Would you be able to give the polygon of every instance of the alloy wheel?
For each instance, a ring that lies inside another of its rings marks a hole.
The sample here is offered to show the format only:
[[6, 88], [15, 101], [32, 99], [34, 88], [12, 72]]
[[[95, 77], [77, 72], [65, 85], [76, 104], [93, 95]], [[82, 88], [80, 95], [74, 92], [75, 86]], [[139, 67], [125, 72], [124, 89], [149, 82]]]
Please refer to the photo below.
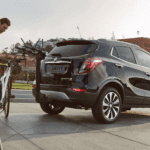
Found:
[[103, 113], [104, 117], [108, 119], [108, 120], [112, 120], [116, 118], [118, 116], [120, 109], [120, 101], [118, 95], [114, 92], [110, 92], [108, 93], [107, 93], [103, 100], [103, 106], [102, 104], [103, 109]]

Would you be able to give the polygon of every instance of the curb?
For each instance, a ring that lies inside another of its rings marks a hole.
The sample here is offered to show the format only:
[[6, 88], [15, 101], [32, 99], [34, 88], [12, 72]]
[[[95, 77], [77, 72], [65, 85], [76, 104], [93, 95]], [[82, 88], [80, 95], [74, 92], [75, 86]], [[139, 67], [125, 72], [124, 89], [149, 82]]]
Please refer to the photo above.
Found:
[[13, 89], [11, 90], [22, 91], [28, 91], [32, 92], [32, 90], [28, 90], [20, 89]]
[[10, 88], [13, 89], [17, 89], [24, 90], [28, 90], [33, 91], [29, 89], [25, 89], [15, 88]]
[[13, 98], [15, 99], [10, 99], [10, 102], [15, 103], [37, 103], [35, 98], [27, 98], [29, 99], [21, 98], [23, 99], [19, 98]]

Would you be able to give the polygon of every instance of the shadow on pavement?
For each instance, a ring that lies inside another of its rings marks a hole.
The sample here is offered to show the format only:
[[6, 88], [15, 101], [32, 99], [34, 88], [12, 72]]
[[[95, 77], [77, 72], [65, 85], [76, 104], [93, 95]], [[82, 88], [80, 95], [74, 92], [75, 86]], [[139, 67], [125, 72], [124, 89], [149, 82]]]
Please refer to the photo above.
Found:
[[[126, 112], [121, 114], [117, 122], [116, 122], [112, 124], [98, 124], [94, 119], [91, 112], [76, 113], [72, 113], [70, 110], [71, 114], [67, 113], [62, 114], [64, 113], [54, 116], [46, 114], [16, 114], [10, 115], [9, 119], [5, 119], [2, 115], [0, 118], [0, 136], [3, 135], [10, 135], [11, 137], [18, 134], [21, 135], [35, 135], [34, 137], [36, 138], [36, 135], [39, 135], [42, 137], [49, 136], [63, 135], [68, 134], [92, 132], [98, 133], [105, 132], [113, 132], [123, 131], [123, 132], [127, 131], [127, 130], [132, 132], [135, 131], [147, 130], [145, 131], [149, 130], [146, 128], [150, 126], [150, 113], [144, 114], [131, 111]], [[16, 140], [22, 140], [19, 138], [10, 138], [9, 140], [8, 136], [5, 140], [4, 138], [3, 141]]]

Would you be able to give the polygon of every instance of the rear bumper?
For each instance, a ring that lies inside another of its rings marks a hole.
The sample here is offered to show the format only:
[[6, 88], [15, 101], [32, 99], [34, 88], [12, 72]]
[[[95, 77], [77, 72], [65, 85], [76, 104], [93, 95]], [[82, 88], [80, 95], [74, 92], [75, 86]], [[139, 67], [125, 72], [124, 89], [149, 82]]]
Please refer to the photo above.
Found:
[[71, 101], [67, 95], [63, 92], [49, 91], [44, 90], [40, 90], [41, 95], [42, 94], [46, 94], [45, 95], [49, 101], [49, 99], [52, 100], [57, 100], [62, 101], [71, 102]]
[[[62, 102], [75, 103], [82, 106], [88, 106], [92, 107], [95, 102], [98, 96], [98, 92], [77, 92], [72, 90], [73, 87], [55, 87], [47, 85], [41, 85], [40, 88], [40, 95], [39, 102], [37, 103], [44, 102], [55, 102], [53, 101]], [[36, 88], [32, 89], [32, 90], [34, 97], [36, 94], [35, 95], [36, 91]]]

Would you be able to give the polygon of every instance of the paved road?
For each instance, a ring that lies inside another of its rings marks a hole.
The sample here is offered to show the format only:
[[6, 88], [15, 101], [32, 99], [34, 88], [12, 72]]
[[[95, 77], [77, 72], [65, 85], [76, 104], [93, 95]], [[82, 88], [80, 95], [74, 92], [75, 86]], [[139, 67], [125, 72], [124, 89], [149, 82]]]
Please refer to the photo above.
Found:
[[4, 150], [51, 150], [49, 149], [58, 150], [84, 150], [82, 149], [91, 150], [140, 150], [150, 150], [150, 109], [143, 109], [143, 112], [137, 111], [130, 111], [126, 113], [122, 113], [119, 119], [116, 123], [108, 125], [103, 124], [99, 124], [94, 120], [90, 110], [78, 110], [66, 108], [62, 113], [56, 116], [52, 116], [45, 114], [37, 103], [11, 103], [10, 115], [8, 119], [4, 119], [3, 112], [0, 116], [0, 136], [2, 140]]
[[[0, 137], [2, 140], [4, 150], [51, 150], [49, 149], [58, 150], [84, 150], [82, 149], [91, 150], [150, 150], [150, 109], [133, 109], [125, 113], [121, 113], [121, 115], [119, 119], [116, 123], [108, 125], [103, 124], [99, 124], [94, 120], [92, 115], [91, 110], [79, 110], [67, 108], [60, 114], [56, 116], [46, 115], [41, 109], [38, 103], [11, 103], [10, 112], [10, 116], [6, 120], [2, 112], [0, 115]], [[23, 92], [27, 92], [27, 98], [30, 96], [27, 90]], [[12, 91], [18, 93], [22, 93], [21, 91]]]
[[22, 103], [36, 103], [34, 96], [32, 95], [32, 91], [30, 90], [22, 90], [12, 89], [12, 91], [11, 91], [14, 96], [15, 94], [15, 99], [11, 99], [11, 102], [14, 102], [17, 103], [15, 102], [19, 103], [17, 102]]

